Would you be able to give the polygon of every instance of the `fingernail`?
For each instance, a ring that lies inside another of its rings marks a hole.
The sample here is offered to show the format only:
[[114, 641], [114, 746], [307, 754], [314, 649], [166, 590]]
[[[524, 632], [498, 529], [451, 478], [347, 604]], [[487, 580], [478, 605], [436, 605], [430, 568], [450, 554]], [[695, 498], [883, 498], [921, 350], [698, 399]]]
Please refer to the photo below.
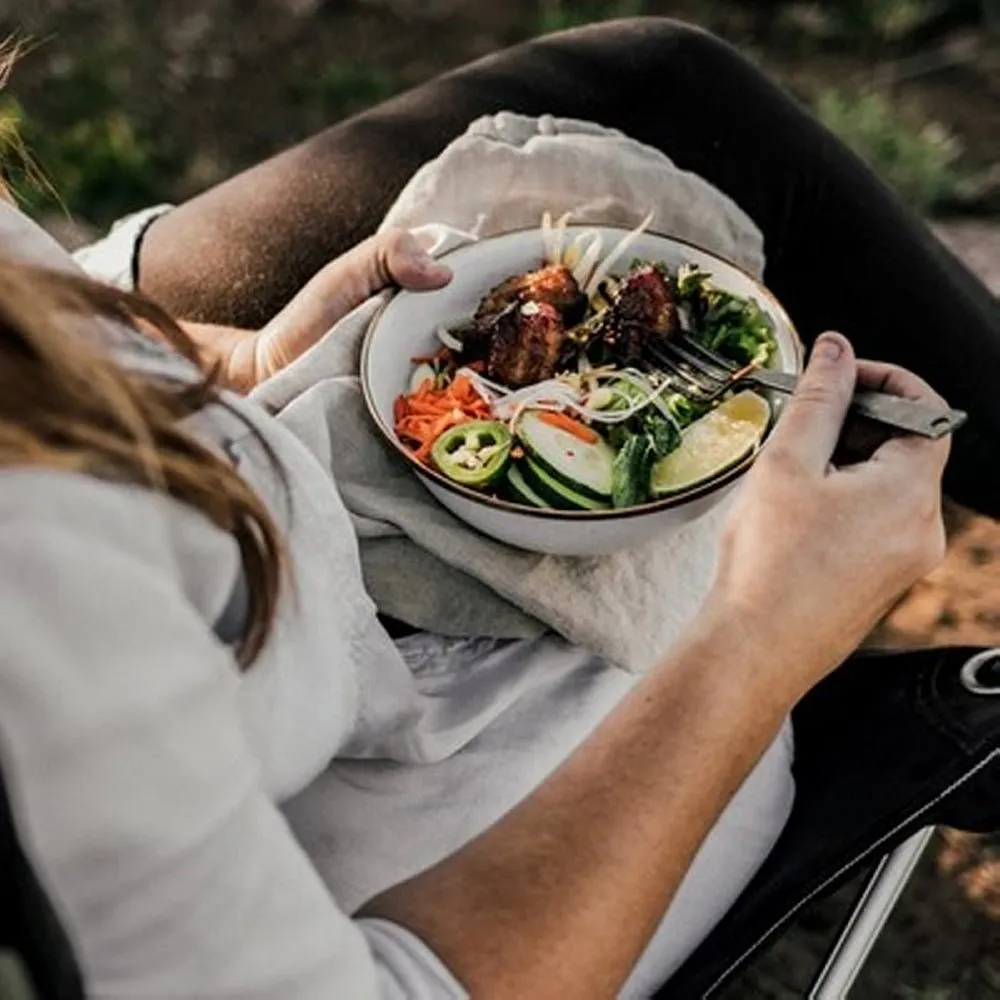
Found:
[[843, 356], [844, 350], [843, 345], [838, 337], [823, 334], [816, 342], [813, 351], [813, 356], [831, 361], [837, 361]]
[[420, 248], [425, 252], [431, 249], [438, 241], [438, 236], [433, 232], [423, 232], [410, 232]]
[[451, 270], [427, 254], [422, 253], [415, 258], [414, 262], [419, 271], [424, 275], [442, 277], [451, 275]]

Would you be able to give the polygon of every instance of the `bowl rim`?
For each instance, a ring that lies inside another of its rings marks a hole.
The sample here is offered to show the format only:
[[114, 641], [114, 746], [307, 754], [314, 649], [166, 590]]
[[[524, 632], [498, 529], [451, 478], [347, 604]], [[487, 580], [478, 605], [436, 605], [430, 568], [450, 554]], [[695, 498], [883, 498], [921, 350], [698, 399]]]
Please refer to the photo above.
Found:
[[[564, 522], [609, 521], [658, 513], [696, 501], [731, 484], [749, 470], [773, 431], [773, 418], [759, 445], [731, 467], [716, 476], [681, 491], [631, 507], [601, 510], [563, 510], [552, 508], [534, 508], [500, 499], [454, 482], [437, 470], [420, 463], [398, 439], [393, 429], [387, 426], [375, 404], [369, 382], [369, 358], [376, 331], [386, 309], [400, 296], [420, 293], [401, 290], [388, 297], [379, 307], [369, 322], [362, 340], [359, 369], [362, 394], [368, 413], [385, 440], [419, 476], [462, 498], [504, 513]], [[772, 311], [784, 322], [791, 333], [796, 375], [803, 370], [805, 353], [800, 334], [781, 302], [762, 282], [742, 266], [689, 240], [648, 228], [644, 233], [697, 251], [740, 273], [754, 286], [757, 295], [767, 300]], [[462, 244], [438, 255], [436, 259], [441, 261], [500, 240], [540, 230], [538, 224], [503, 231], [471, 243]], [[624, 234], [633, 231], [621, 226], [577, 223], [568, 225], [567, 229], [600, 229]]]

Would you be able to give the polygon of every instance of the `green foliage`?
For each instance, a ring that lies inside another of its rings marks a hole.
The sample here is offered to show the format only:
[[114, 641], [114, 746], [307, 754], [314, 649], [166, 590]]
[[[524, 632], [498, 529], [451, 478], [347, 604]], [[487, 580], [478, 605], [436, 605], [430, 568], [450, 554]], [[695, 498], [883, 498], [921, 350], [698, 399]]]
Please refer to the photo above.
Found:
[[954, 4], [956, 0], [840, 0], [834, 6], [835, 19], [849, 35], [883, 41], [895, 41], [906, 36]]
[[23, 204], [31, 211], [65, 209], [103, 226], [133, 208], [161, 198], [167, 179], [175, 173], [176, 162], [153, 137], [148, 123], [137, 123], [122, 95], [128, 81], [117, 78], [114, 68], [123, 64], [112, 55], [96, 53], [51, 78], [45, 94], [45, 107], [30, 115], [13, 95], [0, 96], [0, 119], [6, 132], [16, 131], [36, 168], [15, 156], [10, 172], [12, 185]]
[[970, 24], [979, 23], [989, 28], [996, 29], [1000, 13], [996, 0], [828, 0], [825, 7], [834, 23], [850, 38], [878, 43], [898, 42], [943, 15], [950, 20], [956, 17]]
[[[23, 103], [12, 93], [0, 94], [0, 147], [4, 146], [4, 132], [16, 121], [24, 144], [52, 186], [41, 185], [30, 167], [19, 166], [17, 154], [6, 156], [8, 173], [29, 209], [44, 213], [63, 206], [99, 226], [142, 204], [175, 197], [197, 149], [192, 137], [171, 128], [171, 96], [150, 95], [148, 75], [140, 65], [134, 28], [110, 31], [89, 49], [71, 39], [62, 44], [43, 45], [23, 61], [47, 58], [48, 71], [25, 91]], [[904, 120], [887, 100], [874, 94], [848, 95], [833, 90], [823, 93], [818, 105], [821, 116], [916, 207], [931, 210], [947, 201], [957, 179], [958, 143], [943, 129]], [[290, 125], [277, 131], [282, 142], [389, 98], [415, 76], [386, 59], [369, 61], [347, 51], [318, 74], [282, 69], [275, 81]], [[841, 40], [850, 39], [852, 48], [871, 43], [870, 55], [947, 10], [982, 17], [988, 9], [1000, 10], [1000, 0], [815, 0], [812, 7]], [[569, 28], [584, 23], [665, 11], [665, 0], [538, 0], [528, 5], [529, 21], [516, 12], [518, 31], [532, 34]], [[706, 9], [730, 10], [730, 4], [706, 2]], [[427, 55], [426, 67], [435, 68], [433, 55]], [[254, 128], [250, 110], [245, 129]]]
[[563, 30], [598, 21], [637, 16], [645, 13], [646, 4], [644, 0], [585, 0], [575, 3], [570, 0], [540, 0], [538, 16], [534, 31], [540, 34]]
[[849, 95], [831, 88], [821, 94], [817, 103], [818, 114], [827, 126], [849, 145], [889, 184], [907, 201], [918, 210], [928, 212], [944, 207], [953, 195], [961, 174], [957, 164], [962, 152], [961, 143], [946, 129], [938, 123], [915, 123], [899, 111], [882, 95], [872, 92]]
[[339, 61], [331, 64], [319, 75], [301, 88], [301, 95], [307, 103], [328, 118], [334, 119], [348, 116], [387, 99], [397, 92], [399, 86], [392, 76], [379, 68], [362, 62], [350, 61]]
[[786, 23], [813, 40], [819, 39], [855, 49], [859, 47], [873, 55], [886, 48], [910, 41], [915, 34], [934, 25], [940, 30], [945, 25], [954, 26], [961, 23], [995, 28], [1000, 14], [1000, 4], [995, 0], [815, 0], [810, 3], [788, 3], [785, 8]]

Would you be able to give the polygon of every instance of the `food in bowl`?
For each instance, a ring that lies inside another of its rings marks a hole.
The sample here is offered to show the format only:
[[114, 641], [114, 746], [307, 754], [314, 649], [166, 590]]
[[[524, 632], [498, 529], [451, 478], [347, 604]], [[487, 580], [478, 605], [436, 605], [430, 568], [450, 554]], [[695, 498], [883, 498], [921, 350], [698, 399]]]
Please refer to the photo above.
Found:
[[631, 508], [683, 492], [721, 476], [760, 446], [772, 419], [769, 401], [752, 391], [735, 391], [711, 403], [693, 401], [683, 375], [657, 363], [656, 342], [683, 335], [740, 366], [769, 365], [778, 350], [773, 321], [752, 296], [741, 296], [716, 285], [711, 272], [696, 262], [668, 265], [661, 260], [635, 259], [620, 267], [645, 226], [626, 234], [602, 260], [603, 238], [597, 231], [584, 231], [567, 241], [564, 220], [554, 226], [547, 217], [542, 226], [544, 255], [532, 269], [513, 274], [489, 289], [466, 322], [437, 331], [441, 346], [430, 356], [414, 358], [407, 390], [394, 400], [393, 423], [396, 437], [417, 461], [457, 484], [526, 508], [592, 512]]

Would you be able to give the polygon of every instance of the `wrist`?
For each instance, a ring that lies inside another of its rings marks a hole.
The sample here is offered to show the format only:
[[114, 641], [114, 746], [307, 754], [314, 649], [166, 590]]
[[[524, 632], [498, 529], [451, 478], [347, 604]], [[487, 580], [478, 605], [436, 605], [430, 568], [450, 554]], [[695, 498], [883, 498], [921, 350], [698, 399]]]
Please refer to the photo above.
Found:
[[739, 697], [752, 697], [762, 705], [768, 705], [785, 715], [826, 671], [822, 669], [815, 649], [810, 648], [809, 636], [794, 636], [785, 626], [779, 615], [714, 597], [707, 601], [689, 628], [683, 647], [684, 658], [702, 672]]

